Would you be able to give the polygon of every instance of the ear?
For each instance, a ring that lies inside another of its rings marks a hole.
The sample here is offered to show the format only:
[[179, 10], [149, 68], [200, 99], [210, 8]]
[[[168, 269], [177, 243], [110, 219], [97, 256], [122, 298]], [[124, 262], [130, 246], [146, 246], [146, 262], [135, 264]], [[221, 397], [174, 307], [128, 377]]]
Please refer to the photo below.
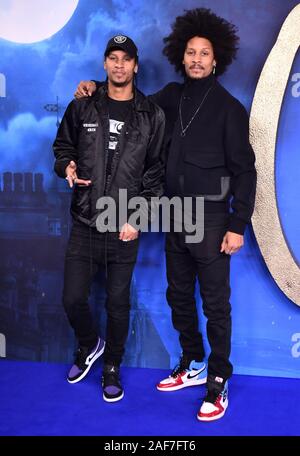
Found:
[[138, 64], [136, 64], [134, 68], [134, 73], [137, 74], [138, 70]]
[[104, 68], [106, 71], [106, 61], [104, 61]]
[[216, 66], [217, 64], [216, 60], [213, 61], [213, 66]]

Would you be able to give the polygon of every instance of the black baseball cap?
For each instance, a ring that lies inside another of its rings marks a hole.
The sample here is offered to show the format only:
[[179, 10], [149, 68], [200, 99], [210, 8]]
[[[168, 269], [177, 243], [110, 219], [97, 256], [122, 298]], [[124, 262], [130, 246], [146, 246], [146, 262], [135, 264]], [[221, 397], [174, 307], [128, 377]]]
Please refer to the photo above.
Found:
[[127, 36], [123, 35], [116, 35], [109, 40], [106, 47], [104, 55], [106, 57], [111, 51], [120, 49], [127, 53], [129, 56], [136, 59], [137, 62], [138, 58], [138, 50], [135, 44], [132, 39]]

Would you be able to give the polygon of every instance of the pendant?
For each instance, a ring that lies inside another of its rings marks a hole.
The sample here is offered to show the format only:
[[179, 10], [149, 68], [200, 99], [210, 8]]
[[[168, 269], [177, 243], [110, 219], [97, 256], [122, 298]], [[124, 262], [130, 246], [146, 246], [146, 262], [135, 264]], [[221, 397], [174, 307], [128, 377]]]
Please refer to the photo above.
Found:
[[185, 135], [186, 135], [184, 131], [181, 132], [181, 137], [185, 137]]

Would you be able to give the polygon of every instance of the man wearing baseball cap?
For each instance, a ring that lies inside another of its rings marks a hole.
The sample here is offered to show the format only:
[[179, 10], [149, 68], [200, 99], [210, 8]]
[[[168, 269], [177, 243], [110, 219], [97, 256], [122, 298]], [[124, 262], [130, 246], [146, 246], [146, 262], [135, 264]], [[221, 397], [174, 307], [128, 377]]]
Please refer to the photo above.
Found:
[[[162, 110], [134, 87], [134, 76], [138, 69], [138, 51], [133, 41], [128, 36], [116, 35], [108, 41], [104, 55], [104, 68], [107, 74], [107, 81], [102, 83], [95, 97], [72, 101], [65, 112], [54, 143], [55, 170], [59, 177], [65, 178], [73, 191], [71, 210], [73, 225], [66, 253], [63, 296], [64, 307], [78, 342], [76, 357], [67, 377], [69, 383], [79, 382], [86, 376], [95, 360], [104, 353], [104, 363], [102, 380], [103, 398], [107, 403], [121, 400], [124, 394], [120, 379], [119, 370], [128, 333], [130, 304], [130, 285], [138, 248], [138, 231], [128, 223], [119, 226], [119, 231], [99, 232], [99, 217], [102, 213], [98, 203], [100, 198], [105, 196], [114, 199], [117, 214], [122, 203], [119, 199], [119, 190], [126, 189], [128, 199], [139, 196], [148, 199], [162, 195], [163, 167], [161, 156], [161, 147], [164, 130], [164, 115]], [[106, 344], [97, 334], [88, 302], [92, 280], [99, 266], [105, 266], [106, 272], [107, 311]]]
[[104, 56], [107, 57], [111, 51], [117, 50], [121, 50], [128, 54], [130, 57], [134, 58], [137, 63], [138, 61], [138, 51], [136, 46], [132, 39], [124, 35], [117, 35], [113, 37], [108, 41], [105, 51]]

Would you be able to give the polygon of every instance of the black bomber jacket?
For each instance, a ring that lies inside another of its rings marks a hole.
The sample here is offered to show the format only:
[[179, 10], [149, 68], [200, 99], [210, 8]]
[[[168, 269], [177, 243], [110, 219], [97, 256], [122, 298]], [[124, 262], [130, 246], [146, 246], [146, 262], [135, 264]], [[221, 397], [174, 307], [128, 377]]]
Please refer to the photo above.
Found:
[[111, 179], [107, 186], [106, 177], [106, 169], [109, 139], [109, 116], [107, 102], [107, 84], [102, 84], [98, 90], [96, 96], [72, 101], [68, 106], [61, 123], [53, 147], [56, 160], [54, 167], [55, 171], [59, 177], [66, 178], [65, 170], [71, 160], [77, 164], [77, 178], [92, 180], [92, 184], [88, 186], [75, 186], [72, 199], [71, 212], [73, 218], [90, 226], [95, 226], [99, 211], [96, 207], [97, 201], [102, 196], [111, 196], [118, 205], [119, 189], [127, 189], [128, 199], [135, 196], [141, 196], [148, 200], [152, 197], [158, 197], [162, 195], [163, 191], [164, 169], [161, 154], [165, 120], [163, 111], [136, 89], [131, 109], [123, 127], [113, 160]]

